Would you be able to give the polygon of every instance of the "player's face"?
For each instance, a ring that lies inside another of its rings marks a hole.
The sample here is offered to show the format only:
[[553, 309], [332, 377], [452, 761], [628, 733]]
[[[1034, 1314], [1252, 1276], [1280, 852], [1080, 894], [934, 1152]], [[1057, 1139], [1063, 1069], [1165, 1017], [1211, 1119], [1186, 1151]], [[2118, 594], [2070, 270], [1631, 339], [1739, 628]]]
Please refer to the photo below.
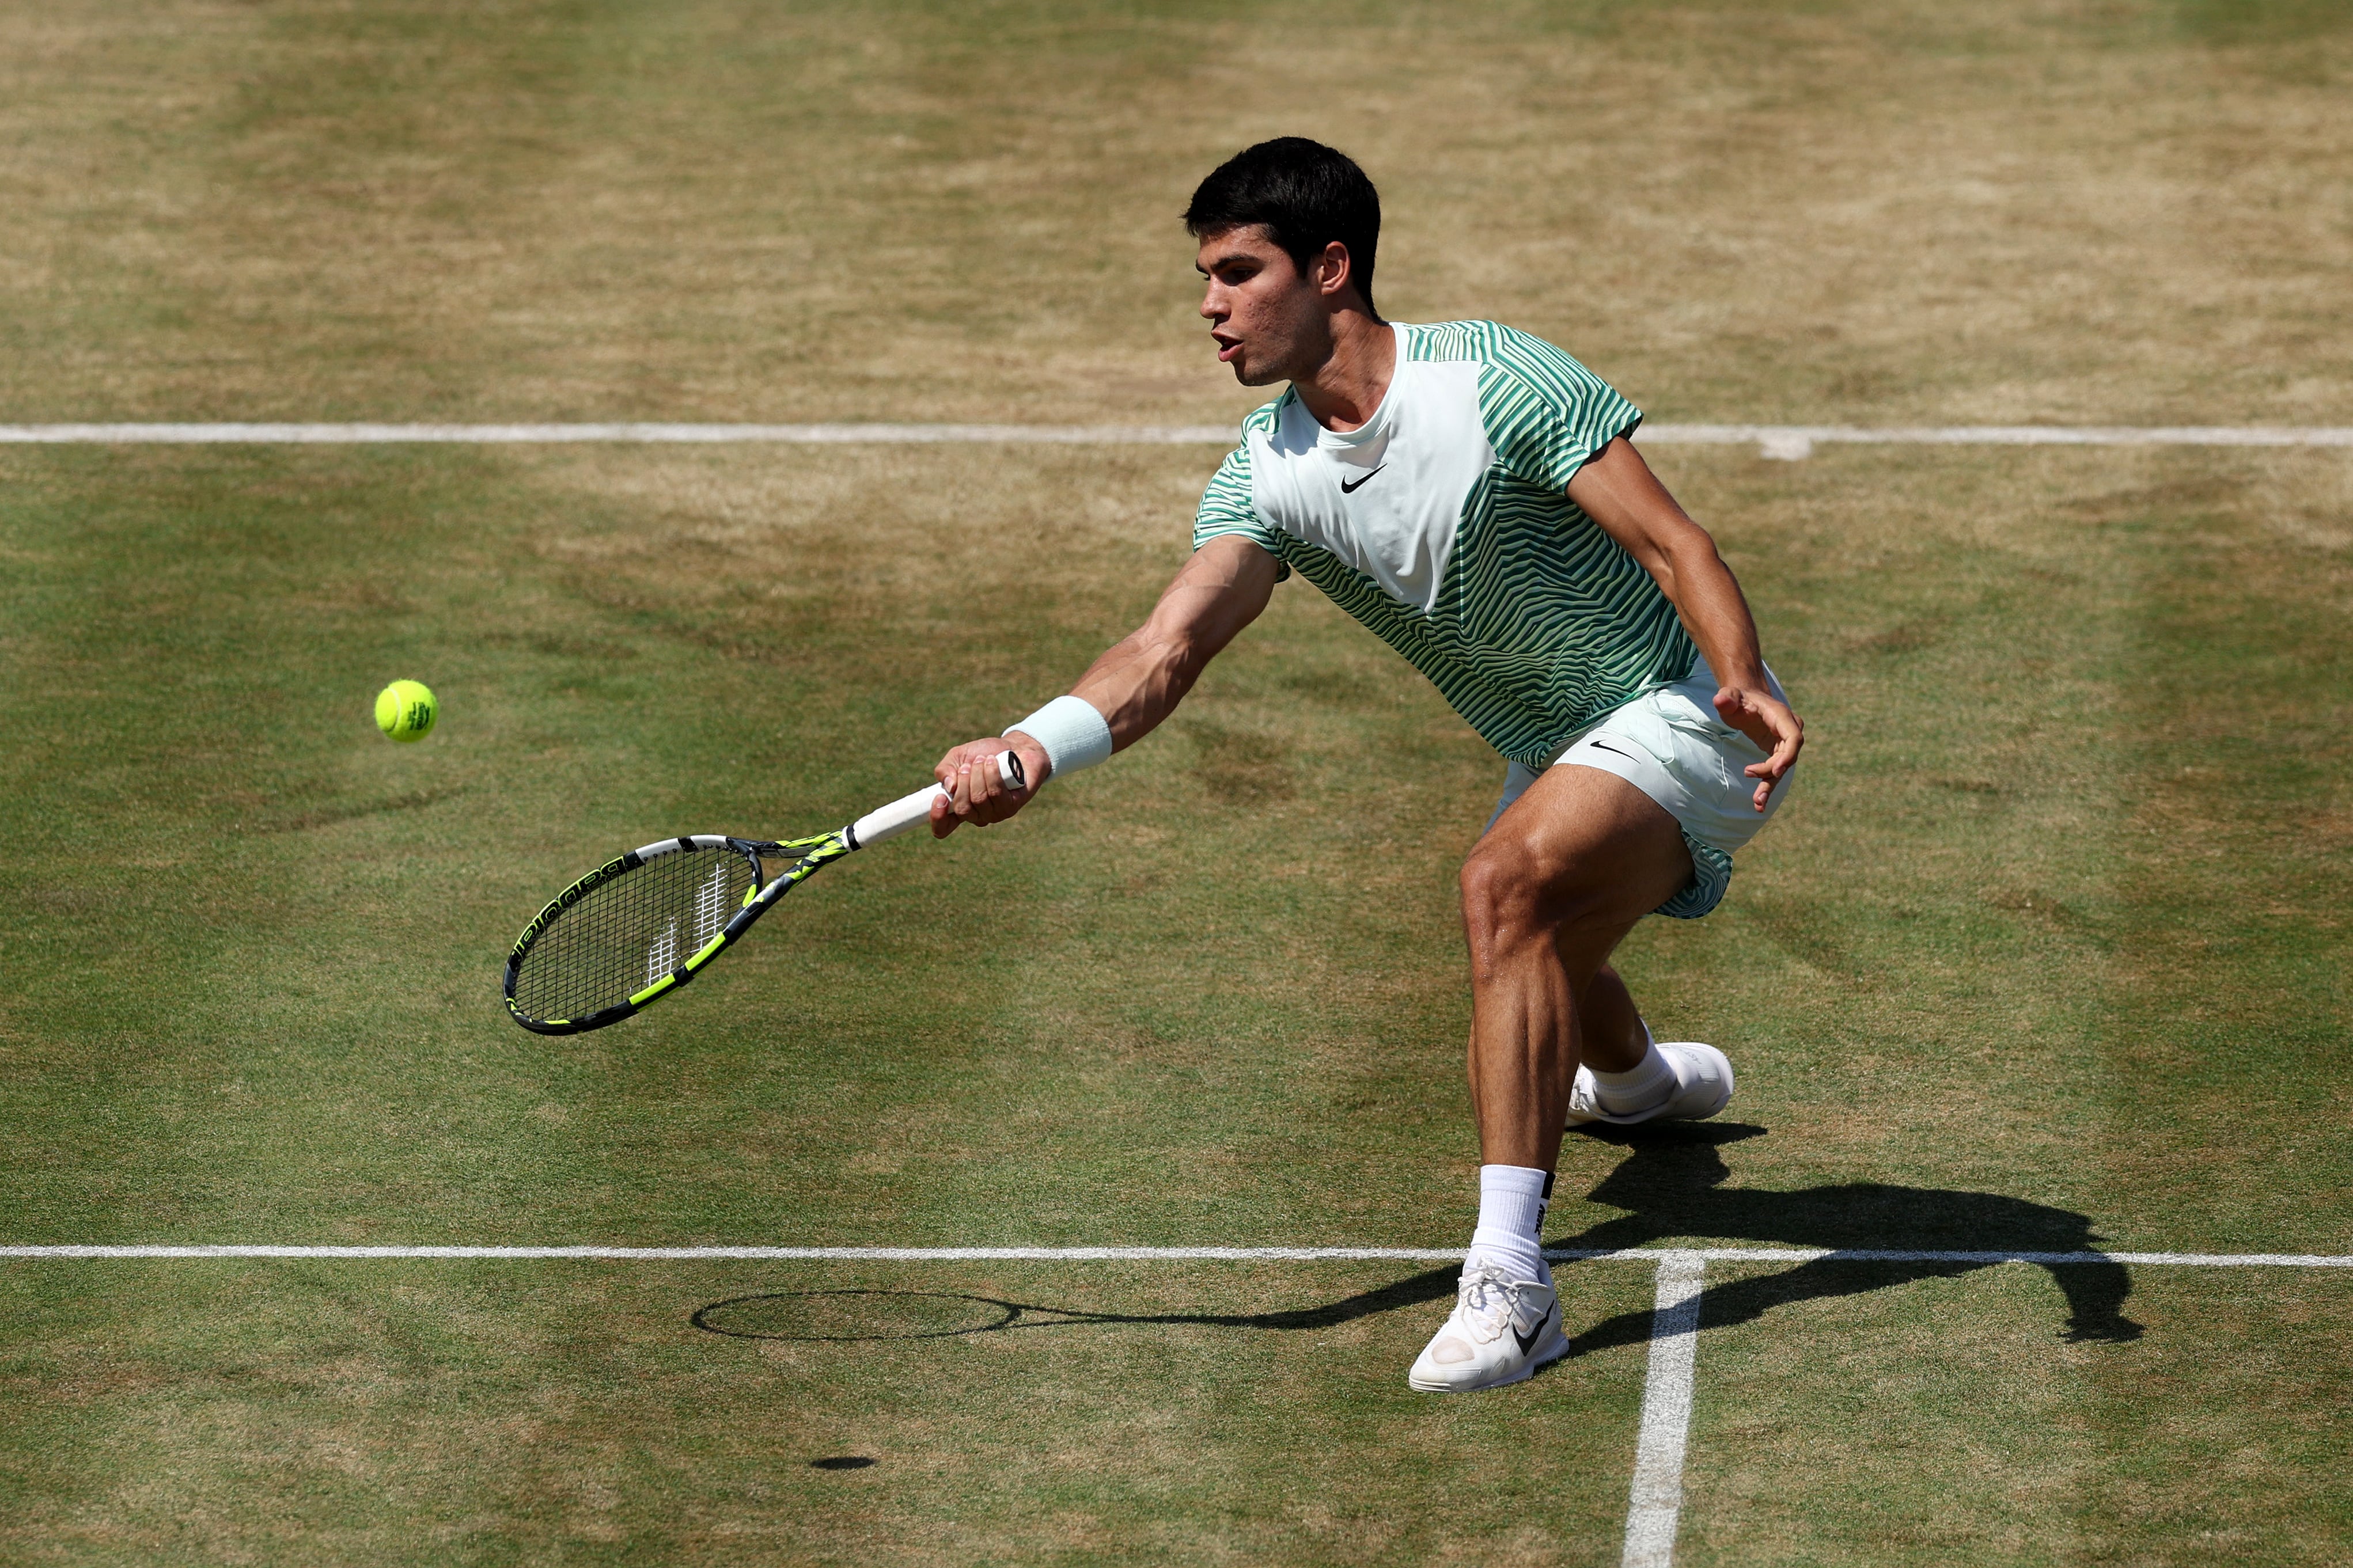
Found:
[[1255, 226], [1203, 237], [1197, 257], [1197, 268], [1208, 280], [1199, 313], [1209, 321], [1220, 361], [1231, 366], [1240, 384], [1256, 386], [1293, 379], [1308, 373], [1331, 353], [1331, 328], [1320, 291], [1261, 228]]

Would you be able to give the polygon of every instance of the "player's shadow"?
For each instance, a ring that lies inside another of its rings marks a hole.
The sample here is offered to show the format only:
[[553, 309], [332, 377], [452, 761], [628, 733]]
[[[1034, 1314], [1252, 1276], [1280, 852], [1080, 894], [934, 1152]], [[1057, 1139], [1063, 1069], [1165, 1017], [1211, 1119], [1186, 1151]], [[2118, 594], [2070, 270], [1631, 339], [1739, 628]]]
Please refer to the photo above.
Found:
[[[1591, 1200], [1630, 1212], [1571, 1236], [1547, 1238], [1550, 1248], [1614, 1250], [1690, 1237], [1723, 1237], [1796, 1247], [1867, 1250], [2069, 1253], [2093, 1252], [2099, 1238], [2087, 1217], [2073, 1211], [1992, 1194], [1860, 1183], [1785, 1191], [1725, 1188], [1729, 1172], [1718, 1150], [1767, 1131], [1752, 1125], [1707, 1123], [1648, 1130], [1587, 1129], [1582, 1135], [1633, 1151], [1590, 1194]], [[1701, 1310], [1704, 1328], [1747, 1322], [1781, 1303], [1862, 1293], [1924, 1279], [1955, 1277], [1993, 1265], [1979, 1261], [1819, 1259], [1777, 1273], [1707, 1283]], [[2122, 1314], [2131, 1280], [2122, 1263], [2046, 1264], [2071, 1310], [2064, 1336], [2073, 1341], [2126, 1342], [2140, 1337], [2142, 1327]], [[1579, 1352], [1649, 1340], [1651, 1313], [1623, 1313], [1575, 1335]]]
[[[1716, 1237], [1810, 1249], [2063, 1253], [2092, 1252], [2099, 1238], [2083, 1214], [1998, 1194], [1861, 1183], [1785, 1191], [1725, 1188], [1730, 1173], [1718, 1150], [1767, 1131], [1749, 1124], [1706, 1123], [1655, 1129], [1588, 1131], [1582, 1135], [1632, 1151], [1588, 1195], [1596, 1202], [1630, 1212], [1546, 1244], [1559, 1250], [1619, 1250], [1697, 1237]], [[707, 1303], [691, 1318], [696, 1329], [729, 1337], [834, 1343], [953, 1337], [1022, 1330], [1112, 1325], [1189, 1325], [1278, 1331], [1321, 1331], [1381, 1313], [1445, 1300], [1454, 1293], [1460, 1268], [1451, 1263], [1329, 1302], [1292, 1310], [1246, 1314], [1103, 1312], [951, 1291], [853, 1289], [768, 1292]], [[1766, 1275], [1709, 1280], [1702, 1301], [1703, 1329], [1748, 1322], [1783, 1303], [1864, 1293], [1924, 1279], [1954, 1277], [1992, 1265], [1980, 1261], [1827, 1259]], [[2094, 1262], [2046, 1265], [2069, 1304], [2068, 1339], [2122, 1342], [2140, 1337], [2142, 1327], [2122, 1315], [2131, 1281], [2123, 1264]], [[1648, 1341], [1653, 1316], [1648, 1309], [1622, 1313], [1572, 1334], [1577, 1352]]]

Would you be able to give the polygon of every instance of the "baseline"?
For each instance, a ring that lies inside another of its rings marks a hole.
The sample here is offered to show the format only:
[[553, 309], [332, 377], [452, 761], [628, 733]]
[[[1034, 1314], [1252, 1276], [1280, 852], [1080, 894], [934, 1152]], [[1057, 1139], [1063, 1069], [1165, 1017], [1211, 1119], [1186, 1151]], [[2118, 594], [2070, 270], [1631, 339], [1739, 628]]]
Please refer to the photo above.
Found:
[[[1301, 1261], [1344, 1260], [1461, 1261], [1463, 1249], [1364, 1247], [884, 1247], [518, 1245], [78, 1244], [0, 1244], [0, 1258], [365, 1258], [696, 1260], [976, 1261]], [[2003, 1263], [2320, 1268], [2353, 1268], [2353, 1255], [2139, 1253], [2088, 1251], [1688, 1247], [1604, 1250], [1546, 1248], [1544, 1256], [1554, 1261], [1637, 1262], [1659, 1266], [1672, 1262], [1811, 1262], [1815, 1261]]]

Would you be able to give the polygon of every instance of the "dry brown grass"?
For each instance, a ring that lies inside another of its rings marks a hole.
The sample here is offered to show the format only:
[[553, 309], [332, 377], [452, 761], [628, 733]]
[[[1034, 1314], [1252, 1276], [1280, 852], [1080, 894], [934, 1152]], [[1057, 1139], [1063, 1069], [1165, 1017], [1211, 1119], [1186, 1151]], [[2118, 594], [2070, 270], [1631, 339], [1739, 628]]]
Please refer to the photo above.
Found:
[[1951, 6], [1188, 7], [1181, 12], [684, 5], [641, 10], [580, 5], [19, 8], [0, 21], [0, 195], [10, 210], [0, 273], [17, 302], [0, 399], [8, 417], [528, 417], [1221, 419], [1251, 403], [1204, 354], [1176, 209], [1214, 159], [1260, 134], [1307, 131], [1356, 151], [1383, 184], [1390, 221], [1378, 295], [1401, 320], [1495, 316], [1558, 338], [1665, 417], [2342, 423], [2353, 418], [2339, 283], [2353, 258], [2353, 134], [2337, 108], [2353, 74], [2353, 41], [2316, 11], [2304, 26], [2241, 25], [2228, 9], [2083, 2]]

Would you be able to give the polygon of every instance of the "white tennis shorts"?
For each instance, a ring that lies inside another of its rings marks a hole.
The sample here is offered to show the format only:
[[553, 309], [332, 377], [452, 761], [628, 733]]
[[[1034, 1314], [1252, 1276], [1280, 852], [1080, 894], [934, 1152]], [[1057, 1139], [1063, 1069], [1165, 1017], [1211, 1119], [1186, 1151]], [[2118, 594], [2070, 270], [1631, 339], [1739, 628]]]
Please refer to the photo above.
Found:
[[[1573, 736], [1549, 764], [1593, 767], [1625, 779], [1669, 812], [1680, 826], [1694, 863], [1694, 880], [1654, 911], [1675, 918], [1696, 919], [1715, 908], [1728, 886], [1733, 857], [1778, 809], [1794, 778], [1794, 770], [1777, 784], [1763, 814], [1752, 806], [1756, 782], [1744, 770], [1770, 753], [1720, 719], [1712, 701], [1721, 684], [1703, 657], [1685, 679], [1627, 702]], [[1540, 771], [1513, 761], [1489, 827], [1535, 781]], [[1786, 701], [1786, 694], [1768, 668], [1767, 679], [1775, 695]]]

